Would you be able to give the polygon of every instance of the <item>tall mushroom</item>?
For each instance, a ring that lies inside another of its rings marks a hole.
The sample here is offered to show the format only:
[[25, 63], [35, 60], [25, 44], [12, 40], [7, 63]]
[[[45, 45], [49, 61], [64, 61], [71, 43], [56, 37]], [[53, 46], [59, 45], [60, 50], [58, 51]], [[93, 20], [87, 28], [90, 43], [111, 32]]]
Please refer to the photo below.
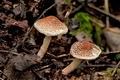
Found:
[[67, 75], [68, 74], [77, 68], [81, 61], [82, 60], [91, 60], [95, 59], [100, 55], [101, 51], [101, 49], [96, 45], [88, 41], [82, 40], [84, 41], [81, 41], [73, 43], [72, 47], [71, 45], [70, 54], [74, 57], [76, 58], [71, 62], [73, 63], [70, 64], [62, 70], [62, 74]]
[[34, 26], [39, 32], [44, 34], [45, 35], [46, 35], [44, 39], [43, 43], [40, 49], [37, 54], [40, 58], [40, 60], [41, 60], [46, 52], [48, 47], [50, 43], [51, 37], [53, 36], [57, 36], [62, 35], [68, 32], [68, 29], [66, 25], [60, 21], [57, 17], [53, 16], [49, 16], [38, 20], [34, 23]]

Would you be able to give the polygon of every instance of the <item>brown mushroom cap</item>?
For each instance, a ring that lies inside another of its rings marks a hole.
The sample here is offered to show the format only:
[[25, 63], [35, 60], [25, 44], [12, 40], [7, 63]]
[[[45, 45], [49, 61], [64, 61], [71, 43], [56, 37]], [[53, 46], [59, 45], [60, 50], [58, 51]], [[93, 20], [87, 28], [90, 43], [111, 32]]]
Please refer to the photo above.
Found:
[[101, 49], [96, 45], [88, 41], [82, 41], [78, 42], [75, 42], [71, 47], [70, 52], [72, 56], [79, 59], [83, 59], [90, 60], [95, 59], [100, 55], [101, 51]]
[[45, 34], [47, 36], [55, 36], [64, 34], [68, 32], [68, 29], [66, 25], [60, 21], [57, 17], [53, 16], [49, 16], [47, 17], [46, 17], [42, 19], [37, 20], [34, 24], [34, 27], [41, 33]]

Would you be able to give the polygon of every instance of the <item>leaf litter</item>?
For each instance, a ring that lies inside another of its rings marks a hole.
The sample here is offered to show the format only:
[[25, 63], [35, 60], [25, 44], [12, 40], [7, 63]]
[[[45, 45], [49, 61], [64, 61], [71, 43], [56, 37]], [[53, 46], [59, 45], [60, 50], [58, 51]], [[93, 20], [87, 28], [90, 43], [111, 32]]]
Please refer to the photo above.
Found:
[[[89, 3], [87, 3], [83, 0], [82, 1], [76, 0], [77, 1], [69, 0], [61, 0], [59, 1], [55, 0], [55, 2], [52, 0], [50, 2], [46, 0], [31, 0], [27, 1], [23, 0], [18, 1], [8, 0], [3, 0], [1, 1], [0, 2], [0, 79], [13, 80], [119, 80], [120, 71], [119, 68], [120, 68], [119, 64], [120, 56], [119, 58], [120, 48], [119, 35], [120, 31], [118, 25], [113, 22], [117, 22], [119, 25], [119, 19], [120, 18], [115, 15], [113, 15], [115, 10], [117, 1], [114, 1], [114, 3], [110, 0], [109, 4], [111, 4], [110, 9], [111, 10], [112, 10], [110, 14], [109, 13], [105, 13], [102, 2], [94, 0], [95, 1], [88, 0]], [[26, 35], [28, 31], [28, 30], [32, 28], [33, 24], [38, 17], [42, 18], [49, 15], [53, 15], [56, 16], [62, 21], [66, 23], [69, 29], [69, 33], [63, 35], [61, 39], [56, 38], [58, 37], [53, 37], [47, 53], [41, 61], [38, 61], [39, 56], [36, 56], [36, 54], [43, 41], [44, 35], [43, 35], [35, 30], [33, 28], [28, 35]], [[82, 61], [78, 69], [77, 69], [66, 76], [61, 74], [62, 69], [68, 65], [69, 65], [73, 58], [70, 54], [69, 52], [71, 45], [76, 41], [83, 40], [86, 39], [95, 43], [99, 45], [103, 51], [104, 55], [103, 53], [98, 59], [90, 61]], [[110, 25], [111, 27], [106, 28], [106, 21], [105, 23], [106, 14], [110, 19]], [[74, 31], [78, 33], [77, 35], [71, 35], [72, 31]], [[76, 18], [80, 20], [77, 21], [73, 20]], [[118, 16], [119, 14], [119, 9], [117, 12]], [[90, 4], [95, 5], [91, 7]], [[102, 10], [100, 10], [96, 8], [100, 8]], [[114, 75], [110, 75], [113, 73], [114, 71]], [[23, 39], [27, 36], [25, 40]], [[86, 15], [87, 17], [84, 16]]]

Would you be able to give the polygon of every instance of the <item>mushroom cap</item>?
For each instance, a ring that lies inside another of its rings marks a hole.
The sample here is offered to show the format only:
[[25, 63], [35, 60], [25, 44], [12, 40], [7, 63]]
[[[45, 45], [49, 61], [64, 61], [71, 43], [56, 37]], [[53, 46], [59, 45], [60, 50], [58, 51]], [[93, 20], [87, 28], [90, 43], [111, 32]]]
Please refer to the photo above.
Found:
[[73, 43], [72, 47], [71, 45], [70, 54], [74, 57], [80, 59], [90, 60], [95, 59], [100, 55], [101, 51], [101, 49], [96, 45], [88, 41], [82, 41], [78, 42]]
[[60, 21], [57, 17], [53, 16], [49, 16], [38, 20], [34, 23], [34, 27], [41, 33], [45, 34], [47, 36], [55, 36], [64, 34], [68, 32], [68, 29], [66, 25]]

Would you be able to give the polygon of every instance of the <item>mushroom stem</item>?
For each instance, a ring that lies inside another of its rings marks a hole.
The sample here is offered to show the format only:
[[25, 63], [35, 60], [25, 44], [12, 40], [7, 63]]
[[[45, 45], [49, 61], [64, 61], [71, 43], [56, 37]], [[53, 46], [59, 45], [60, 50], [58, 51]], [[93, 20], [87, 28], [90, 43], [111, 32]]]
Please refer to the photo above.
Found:
[[51, 40], [51, 36], [45, 36], [43, 43], [40, 49], [37, 54], [40, 58], [38, 59], [41, 60], [43, 58], [47, 50]]
[[62, 70], [62, 74], [67, 75], [71, 72], [77, 68], [81, 61], [80, 59], [75, 58], [72, 62], [71, 64], [70, 64]]

